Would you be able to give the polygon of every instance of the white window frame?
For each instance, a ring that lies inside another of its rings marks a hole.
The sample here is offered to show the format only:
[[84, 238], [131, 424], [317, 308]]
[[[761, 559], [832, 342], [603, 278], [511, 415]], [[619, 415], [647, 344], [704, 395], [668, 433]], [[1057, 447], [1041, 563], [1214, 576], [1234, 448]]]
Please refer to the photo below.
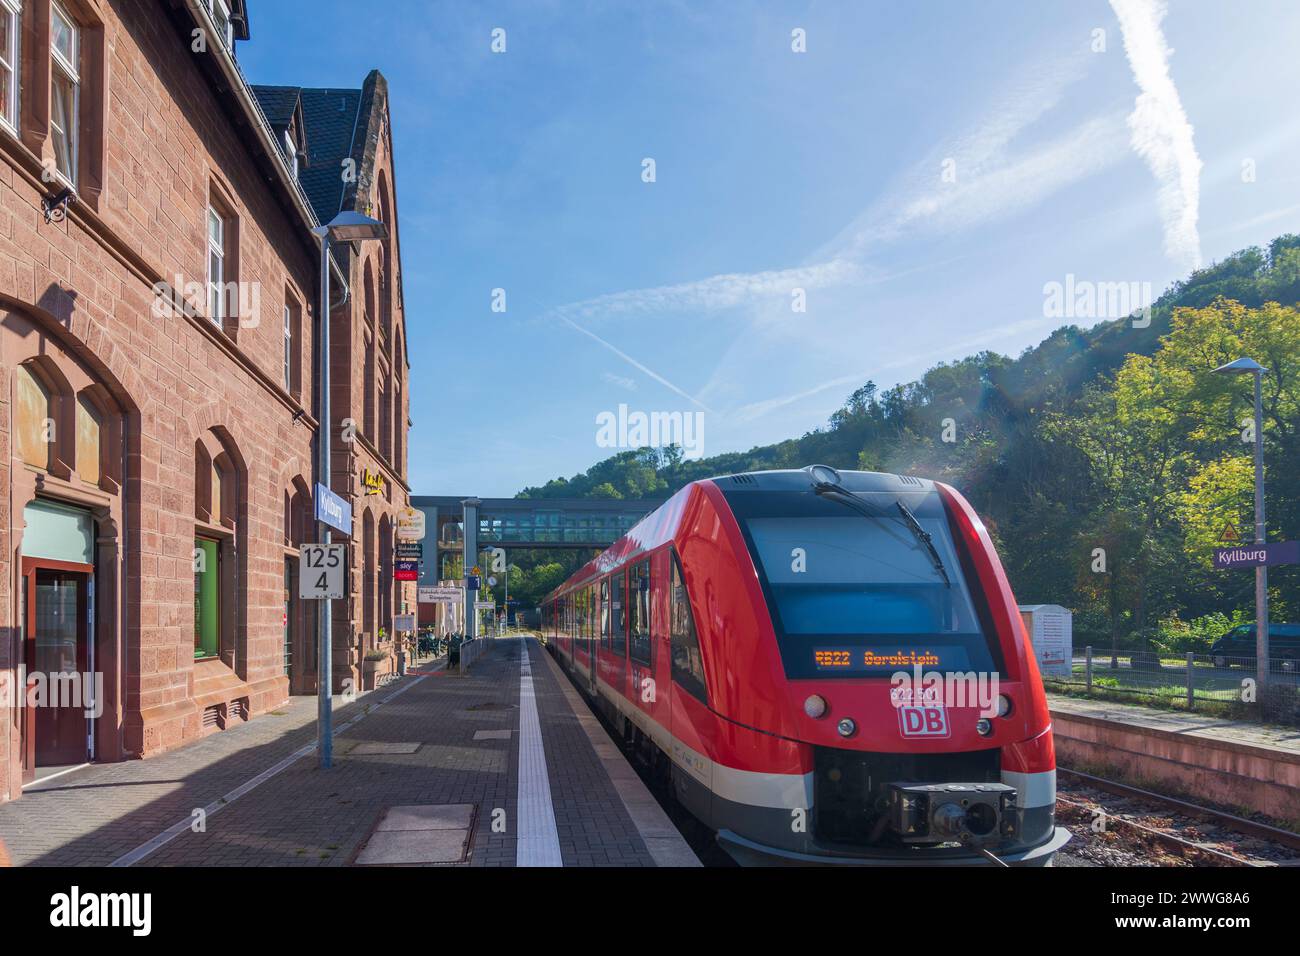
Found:
[[0, 114], [0, 125], [16, 135], [19, 123], [20, 50], [21, 18], [21, 0], [0, 0], [0, 17], [7, 17], [9, 21], [9, 48], [0, 51], [0, 68], [8, 68], [11, 77], [8, 99], [3, 105], [3, 114]]
[[233, 25], [230, 5], [224, 0], [210, 0], [208, 7], [215, 25], [221, 28], [224, 23], [224, 31], [223, 41], [227, 49], [233, 50]]
[[287, 157], [289, 161], [294, 180], [298, 179], [299, 166], [298, 154], [294, 140], [289, 130], [287, 128], [284, 133], [284, 139]]
[[[79, 162], [80, 82], [78, 65], [80, 56], [81, 27], [61, 4], [54, 1], [51, 5], [51, 86], [53, 86], [53, 70], [61, 71], [71, 83], [73, 90], [71, 128], [64, 132], [68, 139], [70, 171], [66, 172], [56, 167], [55, 172], [71, 186], [75, 187]], [[71, 46], [72, 62], [68, 61], [55, 46], [53, 36], [53, 19], [57, 16], [66, 21], [70, 28], [72, 42]], [[52, 109], [50, 123], [54, 126]]]
[[[210, 313], [209, 317], [218, 327], [222, 326], [225, 318], [225, 270], [226, 258], [225, 241], [228, 222], [216, 207], [210, 204], [207, 208], [204, 232], [205, 238], [208, 297], [207, 306]], [[214, 253], [219, 264], [218, 275], [214, 276], [212, 266]], [[217, 238], [212, 237], [212, 223], [214, 218], [219, 228]]]
[[293, 390], [293, 364], [292, 360], [293, 350], [293, 309], [291, 303], [286, 301], [284, 308], [284, 389], [292, 394]]

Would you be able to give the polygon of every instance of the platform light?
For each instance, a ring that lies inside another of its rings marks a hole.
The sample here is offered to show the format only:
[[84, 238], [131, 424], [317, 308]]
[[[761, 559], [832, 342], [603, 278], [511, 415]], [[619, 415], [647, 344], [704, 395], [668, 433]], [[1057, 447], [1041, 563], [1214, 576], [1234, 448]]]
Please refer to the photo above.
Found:
[[824, 698], [818, 695], [814, 694], [808, 697], [804, 703], [804, 708], [805, 712], [810, 718], [817, 719], [823, 717], [827, 710], [827, 704]]
[[[320, 296], [317, 311], [318, 330], [315, 340], [319, 373], [319, 417], [321, 433], [326, 438], [317, 441], [317, 476], [319, 484], [327, 490], [331, 484], [331, 442], [328, 438], [332, 433], [330, 370], [331, 366], [330, 335], [330, 244], [388, 239], [388, 228], [383, 222], [354, 211], [343, 210], [327, 224], [315, 226], [311, 233], [320, 240]], [[333, 675], [332, 649], [333, 645], [331, 600], [326, 597], [317, 615], [317, 758], [320, 769], [332, 767], [333, 715], [332, 685]], [[331, 531], [327, 524], [319, 522], [321, 544], [331, 544]]]
[[388, 237], [388, 227], [381, 221], [357, 212], [345, 210], [341, 212], [323, 228], [328, 231], [330, 240], [334, 242], [347, 242], [367, 240], [384, 239]]
[[837, 726], [837, 730], [842, 737], [851, 737], [856, 731], [856, 722], [851, 718], [847, 717], [840, 720]]

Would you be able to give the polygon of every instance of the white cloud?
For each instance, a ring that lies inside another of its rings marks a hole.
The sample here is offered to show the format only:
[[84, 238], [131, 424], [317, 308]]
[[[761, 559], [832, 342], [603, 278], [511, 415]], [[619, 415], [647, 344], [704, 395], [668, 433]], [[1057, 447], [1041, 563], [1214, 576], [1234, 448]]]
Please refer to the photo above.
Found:
[[1181, 268], [1197, 268], [1202, 263], [1198, 230], [1200, 161], [1193, 139], [1193, 128], [1187, 118], [1168, 68], [1171, 51], [1159, 26], [1168, 11], [1163, 0], [1109, 0], [1119, 21], [1129, 64], [1140, 92], [1128, 120], [1133, 150], [1144, 159], [1159, 184], [1158, 203], [1164, 230], [1164, 253]]
[[671, 311], [711, 312], [778, 298], [789, 301], [792, 288], [817, 289], [850, 281], [863, 273], [860, 267], [843, 259], [834, 260], [803, 267], [747, 273], [726, 273], [684, 283], [623, 291], [560, 306], [556, 311], [563, 315], [586, 319], [600, 318], [616, 315], [656, 313]]
[[629, 377], [619, 376], [607, 371], [601, 373], [601, 380], [607, 383], [618, 387], [628, 391], [637, 391], [637, 386], [635, 380]]
[[[1108, 168], [1129, 153], [1122, 113], [1099, 115], [1021, 144], [1035, 124], [1061, 103], [1067, 89], [1096, 61], [1081, 44], [1077, 51], [1063, 54], [1057, 51], [1025, 66], [965, 131], [935, 146], [839, 233], [810, 254], [805, 264], [790, 268], [716, 275], [689, 282], [622, 291], [562, 305], [550, 312], [660, 381], [664, 381], [576, 322], [631, 315], [704, 314], [747, 306], [745, 321], [698, 394], [713, 402], [742, 400], [752, 370], [781, 360], [791, 348], [804, 354], [842, 355], [846, 345], [859, 341], [852, 327], [860, 319], [866, 287], [910, 273], [939, 268], [942, 264], [931, 260], [887, 273], [870, 263], [901, 239], [968, 230], [1024, 212], [1060, 190]], [[796, 287], [807, 291], [849, 289], [852, 307], [821, 323], [790, 322], [790, 293]], [[791, 396], [740, 405], [735, 415], [743, 421], [833, 387], [864, 381], [858, 374], [821, 382]], [[957, 173], [954, 183], [941, 181], [941, 164], [950, 158]], [[909, 358], [876, 366], [876, 370], [912, 364]], [[961, 343], [949, 343], [941, 354], [948, 357]], [[671, 389], [700, 405], [700, 400], [670, 385]], [[1003, 328], [981, 338], [997, 338]]]

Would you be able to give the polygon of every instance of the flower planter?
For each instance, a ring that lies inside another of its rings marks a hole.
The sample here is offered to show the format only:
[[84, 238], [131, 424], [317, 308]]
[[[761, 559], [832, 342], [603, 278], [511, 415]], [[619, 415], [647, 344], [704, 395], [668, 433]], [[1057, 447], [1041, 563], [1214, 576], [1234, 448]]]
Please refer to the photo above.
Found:
[[386, 657], [379, 660], [373, 660], [367, 659], [363, 661], [363, 690], [368, 691], [374, 690], [379, 684], [381, 678], [392, 672], [394, 664], [393, 657]]

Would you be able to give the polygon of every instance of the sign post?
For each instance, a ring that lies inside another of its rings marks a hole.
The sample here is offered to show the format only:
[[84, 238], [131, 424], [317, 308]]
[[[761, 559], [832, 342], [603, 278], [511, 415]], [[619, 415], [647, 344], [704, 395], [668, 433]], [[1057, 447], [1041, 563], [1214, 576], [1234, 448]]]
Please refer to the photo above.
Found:
[[[319, 614], [319, 644], [317, 656], [318, 733], [318, 764], [323, 770], [332, 767], [332, 611], [331, 598], [328, 594], [321, 598], [323, 602]], [[347, 534], [351, 534], [351, 505], [323, 484], [317, 481], [314, 496], [315, 516], [320, 526], [322, 547], [331, 548], [331, 527]], [[321, 464], [320, 469], [322, 475], [329, 476], [329, 431], [328, 388], [322, 388], [322, 434], [319, 438]], [[328, 266], [323, 251], [322, 258], [323, 283], [328, 286]], [[328, 365], [328, 339], [324, 338], [322, 347], [325, 358], [323, 365]], [[328, 302], [327, 289], [321, 301]], [[322, 241], [322, 249], [326, 249], [329, 243]], [[320, 323], [326, 330], [329, 322]]]
[[472, 585], [468, 579], [470, 575], [470, 569], [474, 567], [478, 557], [478, 509], [482, 499], [471, 497], [462, 500], [463, 545], [462, 556], [462, 566], [467, 577], [464, 601], [465, 640], [472, 640], [476, 636], [477, 626], [477, 614], [472, 605], [478, 586], [476, 577]]

